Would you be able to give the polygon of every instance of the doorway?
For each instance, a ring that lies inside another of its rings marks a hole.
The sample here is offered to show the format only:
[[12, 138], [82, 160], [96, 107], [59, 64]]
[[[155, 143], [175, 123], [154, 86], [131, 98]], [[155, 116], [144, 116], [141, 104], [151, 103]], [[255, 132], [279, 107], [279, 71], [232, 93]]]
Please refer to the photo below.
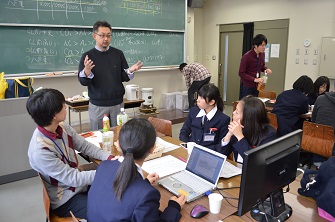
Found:
[[[230, 105], [239, 98], [240, 77], [239, 77], [238, 73], [240, 62], [242, 55], [243, 33], [243, 23], [239, 24], [229, 24], [220, 26], [220, 33], [219, 76], [219, 89], [225, 104]], [[263, 34], [268, 38], [269, 52], [268, 61], [264, 64], [274, 72], [269, 76], [266, 90], [275, 91], [277, 95], [283, 91], [285, 82], [287, 50], [289, 19], [281, 19], [283, 20], [262, 21], [254, 22], [254, 36], [258, 34]], [[274, 43], [279, 53], [271, 53], [271, 47]]]

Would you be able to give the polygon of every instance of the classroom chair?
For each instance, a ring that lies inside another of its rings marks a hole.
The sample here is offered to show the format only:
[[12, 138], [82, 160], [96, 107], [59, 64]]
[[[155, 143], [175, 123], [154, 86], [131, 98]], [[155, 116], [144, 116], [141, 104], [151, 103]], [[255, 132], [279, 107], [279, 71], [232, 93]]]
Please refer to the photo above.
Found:
[[269, 121], [269, 124], [272, 126], [277, 130], [278, 126], [278, 123], [276, 114], [269, 112], [267, 112], [267, 116]]
[[259, 91], [258, 97], [273, 99], [276, 99], [276, 92], [273, 91], [269, 91], [265, 90], [263, 91]]
[[169, 120], [162, 119], [154, 117], [148, 117], [148, 121], [153, 125], [157, 132], [164, 134], [164, 135], [172, 137], [172, 122]]
[[[331, 126], [324, 125], [311, 122], [307, 121], [304, 121], [303, 126], [303, 132], [301, 145], [301, 149], [306, 152], [311, 154], [312, 153], [328, 158], [332, 156], [333, 149], [334, 145], [334, 128]], [[312, 155], [307, 155], [307, 161], [306, 159], [304, 163], [301, 164], [307, 164], [309, 168], [311, 167], [312, 163]]]
[[46, 222], [73, 222], [73, 219], [70, 217], [60, 217], [51, 213], [50, 210], [50, 199], [48, 195], [46, 187], [44, 183], [44, 181], [41, 176], [39, 172], [38, 174], [40, 181], [41, 179], [43, 190], [43, 200], [45, 209], [46, 217]]

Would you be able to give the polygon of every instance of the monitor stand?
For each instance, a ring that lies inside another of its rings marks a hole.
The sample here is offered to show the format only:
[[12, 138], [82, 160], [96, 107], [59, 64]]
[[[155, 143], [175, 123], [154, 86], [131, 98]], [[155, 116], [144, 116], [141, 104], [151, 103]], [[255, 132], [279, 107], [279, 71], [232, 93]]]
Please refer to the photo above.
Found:
[[267, 222], [279, 222], [287, 220], [292, 214], [292, 208], [287, 204], [285, 204], [283, 192], [282, 188], [270, 194], [269, 200], [264, 201], [259, 203], [251, 209], [250, 213], [253, 218], [258, 221]]

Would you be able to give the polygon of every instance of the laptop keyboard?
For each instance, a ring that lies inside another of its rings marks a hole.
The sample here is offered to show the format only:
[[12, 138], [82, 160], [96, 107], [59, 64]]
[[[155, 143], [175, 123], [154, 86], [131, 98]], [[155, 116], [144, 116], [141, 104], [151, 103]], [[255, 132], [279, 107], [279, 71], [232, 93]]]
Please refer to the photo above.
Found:
[[194, 191], [197, 193], [204, 193], [211, 189], [211, 187], [203, 181], [196, 177], [191, 175], [188, 173], [184, 171], [182, 171], [178, 173], [171, 176], [172, 177], [177, 180], [188, 186]]

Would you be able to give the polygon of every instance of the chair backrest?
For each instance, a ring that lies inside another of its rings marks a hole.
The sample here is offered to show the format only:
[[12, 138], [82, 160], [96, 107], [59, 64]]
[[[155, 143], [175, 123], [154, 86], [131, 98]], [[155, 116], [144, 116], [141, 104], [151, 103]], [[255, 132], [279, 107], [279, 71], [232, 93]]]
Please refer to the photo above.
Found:
[[272, 99], [276, 99], [276, 92], [272, 91], [268, 91], [264, 90], [265, 91], [259, 91], [258, 97], [262, 97]]
[[271, 124], [277, 131], [278, 125], [278, 123], [276, 114], [268, 112], [267, 111], [267, 115], [269, 122], [270, 126]]
[[70, 217], [58, 217], [58, 216], [51, 213], [50, 210], [50, 199], [48, 195], [46, 187], [44, 181], [41, 176], [39, 172], [38, 175], [41, 181], [43, 189], [42, 191], [43, 193], [43, 200], [45, 209], [46, 217], [46, 221], [53, 222], [72, 222], [72, 218]]
[[302, 149], [309, 152], [317, 154], [328, 158], [332, 156], [332, 153], [334, 145], [334, 128], [331, 126], [313, 123], [308, 121], [304, 121], [303, 126], [303, 132], [301, 145], [301, 149]]
[[157, 132], [164, 134], [164, 135], [172, 137], [172, 122], [169, 120], [162, 119], [154, 117], [149, 117], [148, 120], [154, 127], [155, 128]]

